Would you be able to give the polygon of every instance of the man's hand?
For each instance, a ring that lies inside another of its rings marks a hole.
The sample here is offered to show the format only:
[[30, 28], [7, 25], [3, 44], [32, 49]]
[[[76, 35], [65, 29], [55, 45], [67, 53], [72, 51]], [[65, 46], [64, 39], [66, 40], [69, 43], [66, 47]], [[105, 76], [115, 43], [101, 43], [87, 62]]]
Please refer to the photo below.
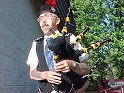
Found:
[[[90, 68], [87, 64], [87, 62], [85, 59], [83, 62], [79, 63], [74, 62], [76, 61], [70, 60], [63, 60], [55, 64], [55, 71], [57, 72], [61, 72], [65, 73], [70, 71], [71, 69], [75, 72], [80, 75], [86, 75], [90, 73]], [[76, 67], [75, 64], [76, 63]]]
[[57, 72], [61, 72], [65, 73], [70, 71], [74, 66], [74, 61], [72, 60], [63, 60], [55, 64], [55, 71]]
[[50, 83], [55, 84], [60, 84], [62, 82], [61, 79], [61, 74], [57, 72], [53, 71], [47, 71], [43, 72], [43, 75], [46, 80]]
[[46, 80], [50, 83], [55, 84], [60, 84], [62, 82], [61, 79], [61, 74], [59, 72], [51, 71], [45, 71], [41, 72], [37, 70], [37, 67], [31, 66], [30, 67], [30, 78], [34, 80]]

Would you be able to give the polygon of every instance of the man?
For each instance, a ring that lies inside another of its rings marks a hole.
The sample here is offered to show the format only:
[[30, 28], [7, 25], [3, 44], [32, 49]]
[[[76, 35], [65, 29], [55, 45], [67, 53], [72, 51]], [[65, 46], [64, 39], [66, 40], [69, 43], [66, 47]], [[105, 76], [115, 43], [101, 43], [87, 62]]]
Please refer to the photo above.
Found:
[[[60, 22], [60, 18], [59, 18], [56, 10], [52, 7], [44, 5], [44, 6], [41, 7], [40, 14], [38, 21], [42, 30], [44, 34], [44, 37], [41, 37], [33, 41], [33, 44], [28, 57], [27, 64], [30, 68], [30, 78], [34, 80], [38, 80], [40, 82], [39, 89], [41, 93], [72, 93], [73, 90], [73, 93], [83, 93], [83, 91], [86, 86], [84, 88], [83, 85], [88, 85], [88, 81], [84, 84], [79, 82], [82, 82], [82, 78], [81, 77], [82, 75], [86, 75], [90, 73], [90, 68], [87, 64], [86, 59], [88, 56], [86, 53], [82, 54], [79, 58], [79, 62], [75, 62], [74, 60], [65, 59], [61, 60], [57, 63], [55, 61], [53, 57], [53, 51], [51, 52], [47, 47], [48, 52], [47, 53], [50, 51], [52, 54], [52, 60], [51, 57], [47, 58], [49, 54], [47, 54], [45, 53], [47, 42], [51, 42], [47, 39], [53, 37], [53, 35], [51, 31], [49, 30], [51, 30], [55, 33], [56, 33], [60, 34], [58, 30], [58, 26]], [[70, 73], [69, 76], [69, 78], [68, 78], [65, 83], [62, 78], [62, 73]], [[76, 49], [80, 49], [82, 48], [80, 44], [79, 43], [74, 47], [75, 51]], [[73, 34], [71, 37], [70, 35], [70, 42], [74, 40], [75, 38]], [[55, 88], [53, 89], [54, 84], [59, 86], [57, 90]], [[47, 59], [50, 59], [50, 62], [48, 63]], [[81, 83], [79, 87], [77, 83]], [[71, 85], [71, 87], [69, 90], [69, 85]], [[67, 84], [67, 83], [71, 83], [72, 84]], [[59, 92], [54, 92], [57, 91]], [[51, 62], [53, 63], [50, 63]], [[70, 81], [72, 82], [69, 82]]]

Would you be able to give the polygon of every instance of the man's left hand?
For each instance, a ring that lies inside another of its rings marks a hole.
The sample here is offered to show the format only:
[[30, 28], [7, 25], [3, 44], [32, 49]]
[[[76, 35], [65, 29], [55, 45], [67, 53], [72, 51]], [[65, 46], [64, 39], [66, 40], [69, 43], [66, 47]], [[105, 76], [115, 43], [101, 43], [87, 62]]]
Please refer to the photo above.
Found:
[[72, 60], [63, 60], [55, 64], [55, 71], [59, 72], [63, 72], [64, 73], [68, 72], [72, 69], [74, 65], [74, 61]]

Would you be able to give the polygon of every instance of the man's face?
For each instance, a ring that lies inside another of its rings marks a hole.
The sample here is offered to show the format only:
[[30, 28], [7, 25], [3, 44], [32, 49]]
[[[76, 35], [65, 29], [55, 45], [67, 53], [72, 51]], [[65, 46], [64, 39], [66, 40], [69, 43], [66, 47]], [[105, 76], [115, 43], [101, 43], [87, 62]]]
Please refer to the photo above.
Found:
[[43, 13], [39, 16], [38, 21], [40, 25], [41, 29], [45, 35], [49, 35], [52, 33], [48, 30], [51, 29], [55, 30], [57, 27], [57, 22], [58, 16], [54, 14], [49, 12], [44, 12], [46, 13]]

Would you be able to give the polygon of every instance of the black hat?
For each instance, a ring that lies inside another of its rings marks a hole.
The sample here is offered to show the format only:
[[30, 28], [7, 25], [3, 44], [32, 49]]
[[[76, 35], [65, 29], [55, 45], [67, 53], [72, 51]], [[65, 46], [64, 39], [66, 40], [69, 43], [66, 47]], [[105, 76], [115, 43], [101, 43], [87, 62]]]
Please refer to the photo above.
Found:
[[55, 14], [58, 15], [58, 13], [55, 7], [53, 7], [46, 5], [42, 5], [40, 8], [40, 14], [47, 12], [50, 12]]

